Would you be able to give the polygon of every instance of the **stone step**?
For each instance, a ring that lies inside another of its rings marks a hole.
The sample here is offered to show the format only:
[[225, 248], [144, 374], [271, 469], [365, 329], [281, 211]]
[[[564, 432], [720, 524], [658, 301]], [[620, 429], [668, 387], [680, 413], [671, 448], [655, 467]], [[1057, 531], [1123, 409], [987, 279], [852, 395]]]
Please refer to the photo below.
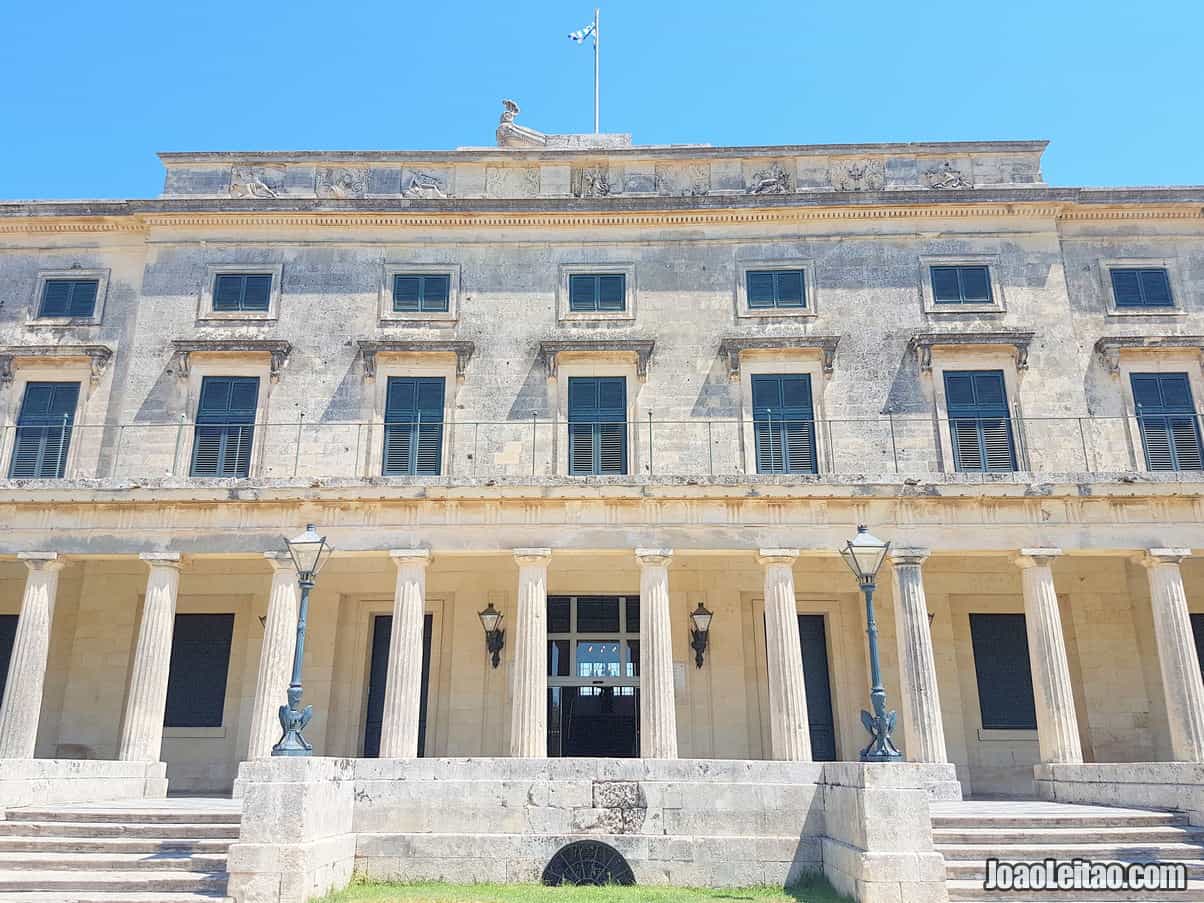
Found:
[[117, 871], [176, 870], [200, 872], [225, 872], [227, 857], [223, 854], [194, 854], [189, 851], [163, 851], [152, 853], [96, 853], [35, 850], [24, 852], [0, 852], [0, 875], [9, 870], [78, 871]]
[[1019, 826], [1002, 829], [987, 827], [944, 829], [934, 829], [933, 838], [935, 844], [1044, 845], [1056, 846], [1070, 844], [1097, 843], [1108, 845], [1135, 843], [1193, 843], [1202, 835], [1199, 829], [1182, 826], [1118, 827], [1087, 829], [1076, 827], [1050, 827], [1035, 824], [1027, 827]]
[[988, 891], [983, 889], [981, 880], [948, 880], [947, 885], [950, 903], [978, 903], [982, 901], [1025, 903], [1176, 903], [1180, 901], [1204, 901], [1204, 881], [1189, 880], [1187, 890], [1183, 892], [1123, 891], [1050, 891], [1044, 890], [1022, 891]]
[[103, 823], [108, 822], [167, 825], [180, 824], [227, 824], [238, 825], [241, 820], [241, 812], [221, 809], [184, 809], [176, 810], [162, 809], [116, 808], [108, 809], [88, 807], [73, 808], [67, 807], [43, 808], [25, 807], [7, 810], [5, 818], [10, 821]]
[[35, 891], [89, 892], [98, 891], [129, 893], [194, 893], [224, 894], [228, 877], [223, 873], [161, 871], [110, 871], [90, 873], [59, 870], [14, 870], [0, 873], [0, 893], [9, 893]]
[[[0, 821], [0, 836], [94, 837], [161, 837], [166, 833], [164, 825], [158, 824], [103, 822], [58, 822], [10, 821]], [[173, 823], [170, 827], [170, 835], [179, 838], [198, 838], [237, 839], [240, 826], [232, 824]]]
[[1027, 828], [1075, 828], [1084, 829], [1188, 825], [1187, 817], [1181, 813], [1154, 811], [1139, 813], [1126, 810], [1124, 814], [1108, 814], [1106, 809], [1099, 814], [1031, 815], [994, 815], [990, 814], [934, 815], [932, 819], [933, 830], [945, 830], [975, 828], [984, 829]]
[[[986, 875], [987, 869], [985, 860], [972, 861], [968, 860], [950, 861], [946, 860], [946, 876], [949, 881], [962, 880], [975, 880], [981, 884]], [[1195, 879], [1204, 879], [1204, 859], [1182, 860], [1182, 863], [1186, 868], [1189, 881]], [[1116, 861], [1109, 857], [1091, 857], [1095, 862], [1110, 861]], [[1013, 861], [1041, 861], [1042, 857], [1032, 858], [1023, 858]], [[1141, 859], [1126, 859], [1118, 861], [1153, 861]], [[1000, 859], [1008, 858], [1001, 855]]]
[[115, 892], [32, 891], [16, 893], [0, 893], [0, 903], [231, 903], [223, 892], [198, 894], [190, 893], [169, 893]]
[[1011, 861], [1035, 861], [1047, 858], [1066, 859], [1082, 858], [1096, 860], [1129, 861], [1182, 860], [1204, 859], [1204, 845], [1194, 843], [1137, 843], [1133, 844], [1089, 843], [1050, 845], [1036, 845], [1032, 844], [1004, 845], [988, 843], [974, 844], [937, 844], [936, 849], [949, 861], [997, 859]]
[[36, 836], [0, 836], [0, 853], [40, 852], [53, 853], [90, 853], [145, 854], [176, 852], [188, 852], [198, 854], [225, 854], [233, 841], [229, 839], [202, 839], [147, 837], [104, 837], [88, 838]]

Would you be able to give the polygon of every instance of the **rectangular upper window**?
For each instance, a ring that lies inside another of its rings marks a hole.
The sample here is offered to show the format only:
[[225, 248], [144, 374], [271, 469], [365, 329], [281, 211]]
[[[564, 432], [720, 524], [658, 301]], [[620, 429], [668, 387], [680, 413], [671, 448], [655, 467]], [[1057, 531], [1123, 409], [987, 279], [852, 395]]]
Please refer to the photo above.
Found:
[[1109, 272], [1111, 280], [1115, 306], [1119, 308], [1150, 308], [1173, 307], [1173, 303], [1167, 269], [1163, 267], [1133, 268], [1110, 268]]
[[176, 614], [172, 636], [164, 727], [191, 728], [219, 727], [223, 725], [224, 706], [232, 644], [234, 614]]
[[1016, 470], [1016, 458], [1003, 371], [946, 371], [944, 375], [947, 408], [956, 470], [966, 472], [1007, 472]]
[[76, 382], [30, 382], [26, 384], [18, 417], [15, 441], [9, 472], [11, 479], [56, 479], [64, 476], [72, 434], [74, 418], [79, 396], [80, 384]]
[[425, 476], [440, 475], [441, 463], [445, 394], [445, 380], [441, 377], [393, 377], [388, 380], [384, 420], [384, 441], [382, 474], [386, 476], [420, 475]]
[[272, 282], [272, 275], [268, 273], [225, 273], [216, 275], [213, 293], [213, 311], [218, 312], [237, 312], [244, 311], [267, 312], [270, 306]]
[[98, 296], [99, 280], [93, 279], [68, 279], [53, 278], [44, 280], [38, 313], [38, 318], [79, 318], [84, 319], [93, 317]]
[[569, 308], [571, 312], [592, 312], [621, 311], [625, 310], [626, 290], [625, 275], [621, 273], [614, 274], [571, 274], [569, 278]]
[[1036, 730], [1037, 724], [1024, 614], [990, 614], [970, 613], [969, 619], [979, 698], [982, 729]]
[[751, 379], [757, 473], [817, 473], [817, 463], [814, 420], [810, 376], [805, 374], [754, 374]]
[[451, 280], [448, 274], [395, 274], [393, 282], [393, 297], [392, 308], [395, 313], [412, 312], [445, 313], [449, 311]]
[[1204, 466], [1199, 419], [1195, 408], [1187, 373], [1131, 373], [1130, 379], [1147, 468], [1153, 471], [1201, 470]]
[[934, 303], [939, 304], [961, 304], [984, 305], [991, 304], [992, 300], [989, 267], [984, 265], [952, 265], [950, 266], [930, 266], [930, 273]]
[[235, 477], [244, 478], [249, 475], [254, 427], [258, 398], [259, 379], [255, 377], [235, 377], [214, 376], [203, 378], [196, 420], [191, 475], [195, 477]]
[[806, 307], [806, 295], [804, 269], [783, 269], [781, 270], [749, 270], [745, 272], [747, 299], [747, 304], [750, 309], [770, 309], [779, 308], [796, 309]]

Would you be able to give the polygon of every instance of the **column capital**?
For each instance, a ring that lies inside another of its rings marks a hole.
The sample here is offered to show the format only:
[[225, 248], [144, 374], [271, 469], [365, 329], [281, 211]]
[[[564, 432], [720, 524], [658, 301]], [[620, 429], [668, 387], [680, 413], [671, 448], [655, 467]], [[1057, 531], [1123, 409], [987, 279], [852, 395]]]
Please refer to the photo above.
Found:
[[517, 564], [521, 566], [547, 566], [553, 551], [549, 548], [516, 548], [512, 550], [514, 558]]
[[756, 555], [757, 563], [764, 566], [771, 565], [779, 565], [792, 566], [799, 556], [801, 550], [794, 548], [773, 548], [771, 549], [759, 549]]
[[1013, 557], [1013, 561], [1019, 568], [1024, 569], [1035, 567], [1050, 567], [1054, 559], [1063, 555], [1062, 549], [1053, 547], [1044, 548], [1023, 548]]
[[638, 548], [634, 550], [635, 556], [642, 567], [667, 567], [672, 559], [673, 553], [673, 549], [667, 548]]
[[921, 566], [930, 556], [931, 552], [930, 548], [914, 547], [892, 547], [888, 554], [893, 566], [897, 567], [904, 566]]
[[292, 557], [288, 552], [276, 551], [268, 551], [263, 553], [264, 557], [272, 567], [274, 572], [281, 572], [286, 571], [296, 574], [295, 562]]
[[20, 552], [17, 557], [25, 563], [30, 572], [52, 572], [60, 570], [68, 563], [55, 552]]
[[151, 568], [162, 567], [179, 569], [181, 565], [181, 554], [177, 552], [148, 552], [139, 554], [139, 558], [145, 562]]
[[1192, 552], [1191, 548], [1150, 548], [1138, 557], [1139, 562], [1147, 568], [1162, 565], [1178, 565], [1187, 558], [1191, 557]]
[[399, 569], [403, 567], [425, 567], [429, 565], [431, 558], [431, 552], [426, 549], [391, 549], [389, 554], [395, 564]]

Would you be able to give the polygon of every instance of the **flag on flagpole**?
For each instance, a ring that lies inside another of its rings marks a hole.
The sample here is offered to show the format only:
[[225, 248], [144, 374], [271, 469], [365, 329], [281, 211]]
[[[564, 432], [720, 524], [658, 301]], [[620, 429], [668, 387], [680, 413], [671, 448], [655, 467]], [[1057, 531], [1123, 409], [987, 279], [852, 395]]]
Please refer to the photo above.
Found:
[[576, 43], [581, 44], [589, 37], [595, 33], [595, 23], [591, 23], [581, 29], [570, 33], [568, 37]]

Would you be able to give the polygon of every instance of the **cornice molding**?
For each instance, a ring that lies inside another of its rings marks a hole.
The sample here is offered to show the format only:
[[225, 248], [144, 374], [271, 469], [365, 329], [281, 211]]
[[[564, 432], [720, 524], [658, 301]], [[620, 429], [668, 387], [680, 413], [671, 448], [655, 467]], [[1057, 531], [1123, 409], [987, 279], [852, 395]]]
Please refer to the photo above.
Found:
[[113, 349], [107, 345], [91, 344], [68, 345], [54, 345], [0, 346], [0, 386], [8, 385], [14, 380], [13, 361], [20, 359], [87, 359], [90, 364], [90, 377], [94, 385], [99, 380], [113, 356]]
[[648, 339], [625, 339], [607, 340], [577, 339], [575, 340], [547, 340], [540, 343], [539, 350], [549, 379], [556, 379], [558, 374], [558, 356], [563, 353], [604, 354], [629, 354], [635, 357], [637, 376], [641, 382], [646, 381], [648, 365], [655, 346], [655, 341]]
[[995, 330], [989, 331], [943, 332], [921, 332], [913, 334], [907, 348], [917, 355], [921, 369], [927, 371], [932, 369], [932, 350], [937, 347], [972, 346], [1000, 346], [1013, 348], [1016, 356], [1016, 366], [1019, 371], [1027, 369], [1029, 348], [1036, 332], [1023, 330]]
[[835, 353], [841, 336], [793, 336], [791, 337], [729, 337], [721, 340], [719, 351], [726, 361], [729, 379], [736, 380], [740, 374], [740, 357], [743, 352], [753, 350], [809, 351], [821, 353], [824, 374], [833, 373]]
[[1201, 366], [1204, 366], [1204, 336], [1194, 335], [1178, 335], [1174, 336], [1106, 336], [1097, 340], [1094, 347], [1096, 353], [1111, 374], [1119, 374], [1120, 354], [1125, 351], [1152, 352], [1190, 350], [1201, 355]]
[[190, 356], [195, 353], [242, 354], [265, 354], [270, 356], [270, 378], [273, 383], [278, 382], [280, 371], [286, 364], [291, 351], [291, 343], [284, 340], [250, 339], [230, 339], [190, 340], [173, 340], [173, 369], [180, 378], [186, 378], [190, 371]]
[[472, 341], [456, 340], [359, 340], [357, 344], [363, 365], [365, 379], [374, 380], [376, 376], [376, 357], [382, 353], [434, 354], [454, 354], [456, 359], [456, 377], [459, 382], [464, 381], [467, 366], [475, 350], [475, 345]]

